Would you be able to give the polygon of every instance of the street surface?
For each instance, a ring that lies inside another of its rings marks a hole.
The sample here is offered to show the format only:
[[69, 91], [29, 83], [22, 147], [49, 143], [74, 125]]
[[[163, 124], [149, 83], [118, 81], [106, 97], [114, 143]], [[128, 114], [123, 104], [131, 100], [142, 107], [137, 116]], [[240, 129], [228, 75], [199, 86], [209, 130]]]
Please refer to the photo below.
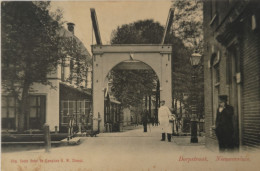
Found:
[[225, 155], [210, 151], [204, 145], [203, 138], [199, 137], [199, 144], [189, 144], [189, 137], [174, 137], [172, 142], [164, 142], [160, 141], [161, 135], [159, 128], [150, 126], [147, 133], [144, 133], [142, 127], [138, 125], [135, 129], [117, 133], [102, 133], [95, 137], [82, 137], [81, 145], [57, 147], [51, 149], [51, 152], [45, 153], [43, 149], [33, 150], [28, 151], [10, 152], [2, 153], [2, 170], [7, 171], [11, 171], [16, 170], [21, 171], [25, 170], [40, 171], [56, 171], [60, 170], [64, 171], [68, 170], [85, 171], [97, 171], [101, 170], [108, 171], [134, 171], [136, 170], [149, 171], [192, 170], [220, 170], [220, 168], [226, 168], [228, 170], [251, 170], [252, 166], [257, 166], [257, 160], [248, 154], [234, 154], [230, 157], [240, 157], [249, 158], [250, 161], [239, 162], [237, 161], [216, 161], [219, 156], [225, 156]]

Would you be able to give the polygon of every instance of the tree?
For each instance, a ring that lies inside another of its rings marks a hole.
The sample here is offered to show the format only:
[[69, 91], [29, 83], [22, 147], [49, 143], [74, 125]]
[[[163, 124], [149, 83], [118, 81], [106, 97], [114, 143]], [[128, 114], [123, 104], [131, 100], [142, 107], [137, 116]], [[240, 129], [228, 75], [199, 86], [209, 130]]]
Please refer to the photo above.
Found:
[[[191, 83], [191, 74], [192, 72], [189, 60], [190, 57], [195, 51], [199, 53], [203, 54], [203, 32], [202, 28], [203, 14], [203, 6], [202, 1], [186, 1], [178, 0], [173, 2], [172, 6], [175, 8], [175, 12], [174, 19], [172, 30], [174, 35], [182, 40], [184, 44], [188, 49], [185, 53], [184, 58], [175, 61], [173, 65], [175, 69], [172, 74], [177, 78], [179, 78], [174, 85], [174, 97], [184, 104], [184, 108], [190, 113], [191, 96], [190, 95], [194, 88]], [[204, 87], [203, 72], [203, 62], [201, 62], [199, 67], [195, 71], [198, 79], [195, 87], [197, 91], [195, 93], [198, 98], [198, 112], [201, 119], [204, 114], [204, 90], [203, 85]], [[183, 101], [183, 93], [189, 94], [187, 101]], [[187, 80], [186, 84], [181, 84], [183, 77]], [[183, 62], [186, 62], [186, 67], [185, 65]], [[203, 61], [203, 59], [200, 60]]]
[[[138, 104], [142, 100], [145, 95], [151, 95], [152, 89], [155, 89], [157, 76], [150, 76], [154, 79], [150, 79], [147, 75], [143, 75], [144, 72], [138, 71], [125, 71], [121, 73], [113, 71], [112, 74], [113, 76], [112, 89], [116, 97], [124, 103], [128, 105], [133, 104], [132, 102], [136, 101]], [[112, 32], [111, 44], [160, 44], [163, 36], [164, 31], [164, 27], [157, 22], [155, 22], [152, 20], [142, 20], [144, 21], [139, 21], [128, 24], [123, 25]], [[173, 61], [179, 60], [183, 64], [182, 66], [187, 65], [186, 60], [182, 60], [187, 54], [187, 50], [181, 40], [175, 36], [171, 33], [166, 35], [165, 44], [173, 44]], [[183, 79], [178, 83], [183, 83], [185, 86], [186, 79], [183, 77], [179, 77]], [[133, 91], [129, 92], [125, 89], [121, 88], [126, 87]], [[173, 82], [175, 82], [176, 76], [175, 78], [176, 73], [173, 77]], [[145, 90], [149, 90], [147, 94], [144, 93]], [[133, 83], [136, 83], [137, 86], [135, 88]], [[133, 76], [133, 78], [130, 78], [129, 75]], [[148, 81], [144, 79], [149, 78]], [[143, 82], [146, 85], [142, 85]], [[124, 81], [128, 80], [127, 83]], [[173, 65], [173, 70], [175, 67]], [[185, 73], [182, 74], [185, 76]]]
[[62, 17], [60, 13], [52, 14], [49, 11], [50, 2], [1, 2], [2, 8], [1, 12], [2, 20], [2, 28], [1, 32], [2, 38], [2, 86], [6, 92], [16, 97], [19, 103], [18, 127], [18, 131], [21, 132], [24, 130], [24, 118], [28, 111], [28, 106], [29, 90], [33, 84], [38, 83], [51, 86], [51, 82], [49, 82], [47, 77], [48, 73], [55, 72], [60, 60], [64, 55], [61, 55], [61, 50], [60, 43], [64, 39], [57, 34], [61, 28], [61, 19]]
[[163, 36], [164, 27], [160, 25], [160, 23], [154, 21], [150, 19], [151, 20], [141, 20], [128, 24], [123, 25], [112, 32], [111, 39], [111, 44], [160, 44]]
[[[156, 88], [157, 77], [154, 71], [144, 70], [129, 70], [121, 71], [113, 70], [111, 73], [112, 87], [112, 91], [116, 98], [121, 101], [123, 106], [136, 106], [142, 103], [144, 97], [152, 94], [152, 90]], [[142, 20], [128, 24], [122, 25], [112, 32], [111, 39], [111, 44], [159, 44], [162, 38], [164, 29], [159, 23], [152, 20]]]
[[112, 89], [111, 89], [115, 97], [121, 102], [124, 107], [135, 106], [142, 104], [143, 97], [148, 96], [152, 94], [152, 91], [156, 85], [156, 82], [152, 81], [157, 79], [157, 78], [154, 72], [149, 70], [131, 70], [133, 71], [127, 70], [112, 70], [111, 75], [112, 85]]
[[174, 0], [172, 5], [175, 9], [173, 28], [173, 31], [176, 37], [178, 37], [183, 40], [183, 43], [188, 47], [192, 49], [196, 49], [202, 52], [203, 46], [203, 31], [202, 27], [203, 15], [203, 10], [202, 12], [203, 5], [202, 1], [198, 1], [194, 0], [190, 1], [176, 0], [175, 2]]

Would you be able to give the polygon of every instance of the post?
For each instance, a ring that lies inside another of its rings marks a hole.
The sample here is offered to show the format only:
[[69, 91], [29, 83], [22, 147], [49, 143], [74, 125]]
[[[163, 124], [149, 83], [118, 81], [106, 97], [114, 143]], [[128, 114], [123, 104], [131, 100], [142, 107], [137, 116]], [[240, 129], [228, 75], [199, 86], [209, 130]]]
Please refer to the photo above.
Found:
[[81, 135], [82, 131], [82, 128], [80, 127], [82, 127], [80, 122], [78, 125], [79, 132]]
[[197, 104], [196, 106], [197, 101], [195, 95], [196, 87], [195, 83], [196, 79], [195, 72], [195, 67], [197, 66], [193, 66], [192, 83], [193, 87], [192, 94], [192, 107], [191, 124], [191, 138], [190, 142], [193, 143], [198, 143], [197, 130]]
[[197, 88], [196, 83], [196, 69], [198, 66], [200, 62], [201, 56], [203, 56], [195, 51], [196, 52], [191, 55], [190, 61], [193, 68], [192, 77], [192, 85], [193, 87], [191, 95], [192, 101], [192, 110], [191, 115], [192, 113], [191, 120], [191, 143], [198, 143], [197, 130], [198, 130], [197, 126], [198, 112], [197, 108], [198, 100], [196, 93], [197, 90], [195, 89]]
[[151, 117], [151, 95], [149, 95], [149, 116], [148, 117], [150, 123], [151, 121], [150, 122]]
[[55, 126], [55, 134], [59, 133], [58, 132], [58, 126]]
[[74, 120], [74, 116], [72, 115], [70, 115], [70, 119], [68, 125], [68, 135], [67, 139], [69, 142], [69, 139], [72, 139], [73, 133]]
[[160, 99], [159, 100], [160, 96], [159, 98], [160, 93], [159, 80], [157, 80], [156, 91], [156, 97], [155, 112], [155, 120], [154, 118], [155, 122], [154, 120], [156, 126], [158, 126], [158, 111]]
[[[100, 123], [102, 119], [101, 120], [101, 116], [99, 112], [98, 113], [98, 118], [96, 118], [96, 119], [98, 123], [98, 133], [100, 133]], [[94, 120], [94, 119], [93, 118], [93, 120]]]
[[45, 123], [44, 126], [44, 140], [45, 148], [45, 152], [50, 152], [51, 146], [51, 139], [49, 125]]

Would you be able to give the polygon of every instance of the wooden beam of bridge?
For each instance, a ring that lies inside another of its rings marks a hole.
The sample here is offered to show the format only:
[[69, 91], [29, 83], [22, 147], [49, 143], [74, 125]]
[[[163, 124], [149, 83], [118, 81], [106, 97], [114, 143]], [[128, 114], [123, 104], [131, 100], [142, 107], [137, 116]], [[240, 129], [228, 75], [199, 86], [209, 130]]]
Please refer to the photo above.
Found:
[[98, 45], [102, 45], [102, 42], [99, 29], [97, 17], [96, 13], [94, 8], [92, 8], [90, 9], [91, 13], [92, 25], [94, 30], [96, 41], [96, 42]]
[[114, 67], [115, 70], [152, 70], [152, 68], [151, 67], [147, 65], [142, 62], [123, 62]]
[[173, 22], [174, 14], [174, 8], [170, 8], [166, 24], [165, 28], [164, 33], [161, 44], [164, 44], [165, 40], [166, 37], [169, 32]]

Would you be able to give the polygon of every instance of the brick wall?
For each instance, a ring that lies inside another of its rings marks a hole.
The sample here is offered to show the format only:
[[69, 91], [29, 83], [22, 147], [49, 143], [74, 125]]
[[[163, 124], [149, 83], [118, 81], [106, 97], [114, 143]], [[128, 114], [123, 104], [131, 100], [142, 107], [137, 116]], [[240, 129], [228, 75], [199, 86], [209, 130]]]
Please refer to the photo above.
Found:
[[[259, 13], [259, 5], [250, 5], [250, 3], [244, 10], [240, 19], [243, 18], [241, 21], [241, 35], [238, 35], [239, 39], [235, 45], [239, 53], [240, 63], [240, 69], [242, 77], [241, 88], [241, 124], [242, 136], [240, 137], [243, 149], [255, 148], [259, 148], [260, 142], [260, 132], [259, 134], [260, 126], [260, 41], [259, 28], [252, 32], [251, 25], [251, 17], [253, 13]], [[219, 94], [225, 94], [229, 95], [232, 88], [232, 85], [227, 82], [227, 60], [229, 51], [226, 45], [220, 44], [215, 37], [225, 26], [220, 25], [232, 9], [231, 4], [218, 4], [218, 20], [213, 21], [211, 25], [212, 19], [211, 5], [210, 1], [204, 1], [204, 21], [203, 25], [204, 33], [204, 80], [205, 86], [204, 90], [205, 96], [205, 120], [206, 142], [206, 146], [213, 149], [216, 148], [217, 143], [215, 134], [212, 130], [213, 121], [214, 105], [213, 94], [214, 88], [219, 87]], [[219, 63], [220, 69], [220, 84], [216, 87], [212, 81], [212, 73], [213, 69], [208, 67], [208, 63], [212, 57], [212, 44], [215, 48], [215, 52], [220, 51], [220, 59]], [[235, 4], [237, 7], [240, 2]], [[231, 99], [232, 104], [235, 100]]]
[[242, 65], [243, 71], [243, 79], [242, 102], [243, 118], [242, 116], [243, 122], [243, 137], [242, 142], [244, 146], [252, 148], [253, 147], [259, 147], [260, 143], [260, 132], [259, 134], [260, 128], [260, 49], [260, 37], [259, 30], [254, 31], [250, 28], [251, 24], [250, 20], [252, 15], [250, 10], [245, 12], [245, 16], [247, 20], [244, 21], [244, 29], [243, 42], [241, 48], [241, 52], [243, 59]]

